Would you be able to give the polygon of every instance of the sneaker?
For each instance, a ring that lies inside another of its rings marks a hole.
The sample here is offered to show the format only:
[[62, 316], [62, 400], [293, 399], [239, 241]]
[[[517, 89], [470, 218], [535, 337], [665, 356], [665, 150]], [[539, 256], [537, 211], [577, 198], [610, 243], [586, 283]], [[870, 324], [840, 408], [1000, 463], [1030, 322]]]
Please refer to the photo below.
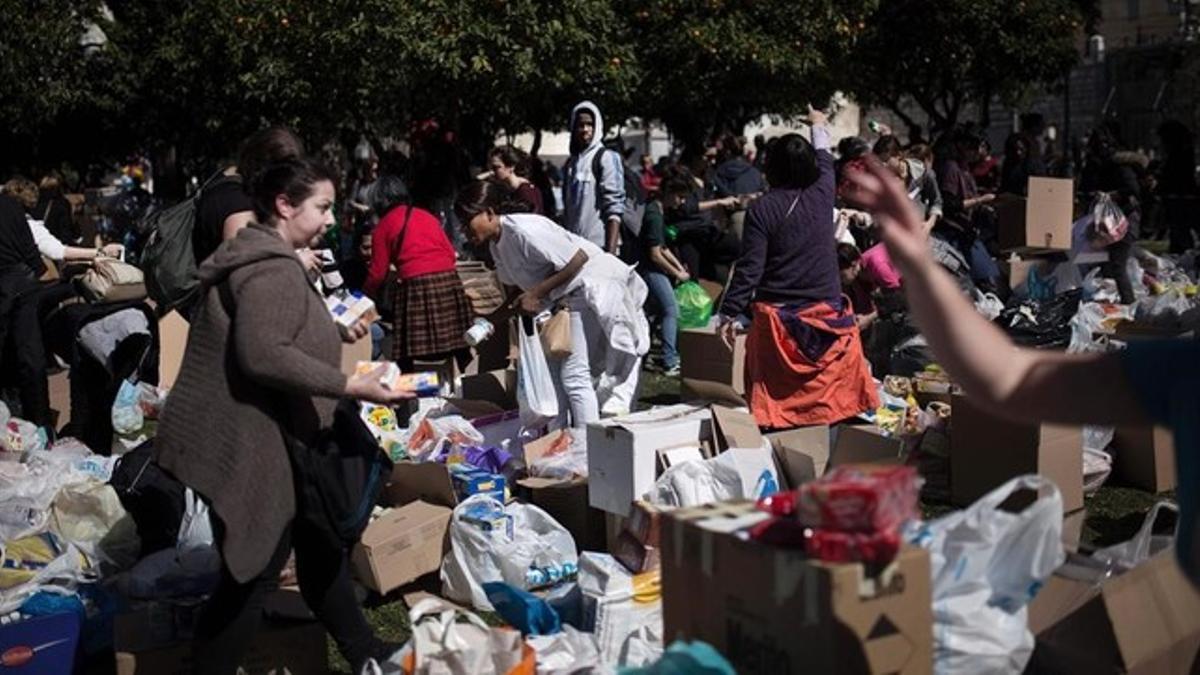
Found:
[[681, 373], [680, 367], [679, 365], [675, 365], [671, 367], [665, 367], [662, 372], [662, 375], [666, 377], [679, 377]]

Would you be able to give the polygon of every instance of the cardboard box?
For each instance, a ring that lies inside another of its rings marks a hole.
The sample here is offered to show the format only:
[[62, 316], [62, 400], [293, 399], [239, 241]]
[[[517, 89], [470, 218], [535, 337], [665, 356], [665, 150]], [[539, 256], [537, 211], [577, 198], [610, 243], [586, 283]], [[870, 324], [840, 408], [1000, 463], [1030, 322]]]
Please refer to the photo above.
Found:
[[60, 429], [70, 422], [71, 405], [69, 371], [64, 370], [48, 376], [48, 383], [50, 403], [51, 408], [57, 415], [55, 422], [55, 427]]
[[678, 348], [680, 356], [682, 384], [682, 395], [685, 400], [703, 400], [716, 401], [738, 406], [745, 405], [744, 365], [745, 361], [745, 336], [738, 336], [733, 353], [727, 348], [714, 328], [680, 330], [678, 337]]
[[1074, 182], [1070, 179], [1031, 177], [1029, 181], [1027, 199], [1011, 195], [1002, 195], [994, 203], [998, 224], [998, 243], [1003, 250], [1032, 248], [1070, 251], [1072, 243], [1072, 227], [1074, 220]]
[[1113, 475], [1120, 481], [1149, 492], [1156, 493], [1175, 489], [1177, 482], [1175, 468], [1175, 453], [1174, 438], [1170, 428], [1159, 427], [1130, 427], [1117, 429], [1114, 439], [1113, 458]]
[[660, 550], [657, 546], [640, 542], [635, 535], [628, 531], [624, 531], [620, 534], [611, 554], [632, 574], [639, 574], [659, 568], [661, 564]]
[[419, 501], [438, 506], [453, 508], [459, 503], [449, 469], [443, 464], [436, 462], [416, 462], [404, 460], [395, 463], [389, 482], [384, 489], [381, 501], [384, 505], [398, 507]]
[[1195, 672], [1200, 644], [1200, 594], [1185, 578], [1174, 559], [1174, 551], [1168, 549], [1122, 575], [1094, 581], [1075, 580], [1056, 574], [1035, 598], [1030, 608], [1030, 625], [1037, 635], [1035, 651], [1027, 673], [1109, 673], [1154, 674]]
[[80, 617], [72, 612], [30, 618], [0, 626], [0, 672], [24, 675], [54, 675], [73, 672], [75, 657], [81, 629]]
[[452, 513], [451, 509], [418, 501], [398, 508], [391, 509], [370, 523], [352, 552], [351, 559], [357, 578], [367, 587], [381, 594], [385, 594], [426, 574], [439, 570], [446, 547], [445, 541]]
[[665, 640], [688, 639], [708, 642], [729, 660], [736, 671], [745, 674], [810, 673], [867, 673], [912, 675], [932, 672], [932, 607], [929, 556], [925, 550], [905, 547], [883, 576], [868, 579], [861, 565], [832, 565], [809, 560], [801, 550], [768, 546], [743, 539], [736, 533], [766, 517], [747, 502], [672, 511], [663, 523], [662, 578]]
[[[192, 672], [192, 646], [193, 628], [199, 605], [183, 606], [160, 603], [150, 603], [132, 611], [114, 617], [114, 646], [117, 675], [186, 675]], [[289, 672], [293, 675], [323, 675], [328, 672], [327, 646], [325, 633], [320, 623], [264, 621], [241, 665], [248, 675]]]
[[[950, 438], [950, 482], [951, 500], [955, 505], [966, 506], [1013, 478], [1021, 475], [1036, 473], [1051, 479], [1058, 487], [1062, 495], [1064, 512], [1075, 511], [1084, 507], [1082, 484], [1082, 431], [1080, 427], [1023, 424], [1000, 418], [970, 403], [966, 396], [954, 396]], [[1032, 502], [1035, 497], [1027, 494], [1016, 494], [1007, 502], [1012, 508], [1020, 508]]]
[[659, 449], [701, 443], [712, 436], [712, 415], [709, 408], [686, 405], [674, 405], [604, 420], [588, 425], [589, 505], [619, 516], [627, 516], [632, 504], [652, 488], [656, 478], [657, 453]]
[[795, 489], [800, 485], [823, 475], [829, 462], [831, 442], [831, 429], [825, 425], [820, 425], [767, 434], [766, 438], [771, 444], [788, 488]]
[[844, 425], [837, 429], [835, 435], [834, 448], [830, 457], [829, 466], [837, 466], [847, 464], [903, 464], [905, 460], [905, 443], [901, 438], [886, 436], [874, 425]]
[[[172, 311], [159, 320], [160, 359], [159, 374], [159, 386], [169, 389], [173, 387], [178, 375], [186, 348], [190, 327], [186, 320], [176, 311]], [[346, 366], [347, 362], [345, 355], [343, 357], [343, 373], [351, 373], [357, 360], [370, 360], [369, 340], [365, 359], [355, 358], [349, 361], [349, 367]]]
[[[539, 477], [528, 477], [515, 482], [526, 500], [545, 511], [572, 534], [578, 551], [606, 549], [604, 512], [589, 505], [588, 496], [588, 481], [584, 478], [569, 480]], [[559, 431], [525, 444], [524, 449], [527, 464], [553, 444], [563, 432]]]
[[713, 422], [714, 436], [717, 452], [721, 453], [733, 448], [762, 448], [764, 440], [754, 417], [748, 413], [720, 405], [711, 406]]
[[1067, 552], [1074, 553], [1078, 551], [1082, 538], [1083, 531], [1087, 516], [1087, 509], [1081, 509], [1075, 512], [1065, 514], [1063, 518], [1063, 523], [1061, 533], [1061, 538], [1064, 548]]
[[516, 391], [516, 371], [511, 369], [505, 369], [464, 376], [461, 382], [460, 398], [469, 401], [478, 401], [491, 403], [498, 406], [501, 411], [517, 410]]
[[506, 498], [506, 480], [503, 475], [493, 474], [483, 469], [469, 468], [465, 465], [457, 465], [450, 473], [455, 492], [461, 502], [470, 497], [479, 494], [486, 494], [503, 503]]

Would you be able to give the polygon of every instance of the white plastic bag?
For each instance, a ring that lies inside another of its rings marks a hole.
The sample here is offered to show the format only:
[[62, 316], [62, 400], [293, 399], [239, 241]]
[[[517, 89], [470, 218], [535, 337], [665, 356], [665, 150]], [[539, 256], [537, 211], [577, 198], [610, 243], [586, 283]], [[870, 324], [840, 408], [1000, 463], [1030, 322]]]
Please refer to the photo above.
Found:
[[1090, 495], [1102, 487], [1107, 478], [1111, 474], [1113, 461], [1112, 456], [1106, 452], [1089, 446], [1087, 438], [1090, 430], [1107, 430], [1110, 439], [1113, 433], [1113, 428], [1089, 427], [1084, 426], [1085, 444], [1083, 450], [1083, 490], [1085, 494]]
[[526, 643], [536, 652], [536, 674], [541, 675], [564, 675], [580, 672], [593, 672], [600, 664], [600, 656], [595, 636], [590, 633], [584, 633], [569, 625], [563, 625], [561, 632], [553, 635], [526, 637]]
[[735, 469], [727, 463], [714, 460], [703, 461], [688, 461], [669, 467], [657, 481], [648, 496], [652, 503], [674, 508], [696, 506], [710, 503], [733, 500], [745, 497], [741, 477]]
[[516, 396], [523, 426], [530, 429], [542, 426], [554, 420], [559, 414], [557, 394], [535, 322], [531, 334], [527, 335], [522, 325], [518, 330], [519, 358], [517, 365], [517, 389]]
[[[544, 511], [534, 505], [515, 503], [506, 506], [487, 495], [480, 494], [470, 497], [455, 508], [449, 529], [451, 549], [444, 558], [441, 570], [444, 596], [451, 600], [470, 604], [479, 610], [491, 611], [492, 607], [482, 587], [483, 582], [501, 581], [520, 589], [528, 589], [527, 572], [530, 567], [561, 568], [566, 564], [577, 566], [578, 560], [574, 539], [568, 531]], [[465, 521], [463, 517], [479, 504], [501, 508], [512, 520], [512, 539], [503, 528], [488, 530], [474, 523]]]
[[1098, 550], [1093, 554], [1093, 558], [1105, 562], [1115, 571], [1124, 572], [1144, 562], [1154, 555], [1170, 547], [1174, 542], [1174, 535], [1153, 535], [1153, 528], [1158, 516], [1164, 509], [1178, 514], [1179, 508], [1174, 502], [1160, 501], [1153, 506], [1145, 518], [1141, 527], [1136, 535], [1128, 541]]
[[106, 563], [117, 569], [126, 569], [138, 561], [141, 545], [133, 519], [127, 514], [114, 490], [107, 484], [94, 480], [65, 486], [57, 493], [52, 506], [51, 530], [78, 548], [94, 564], [97, 560]]
[[479, 616], [453, 606], [437, 598], [427, 598], [418, 602], [410, 611], [415, 674], [458, 675], [503, 675], [519, 664], [522, 658], [523, 644], [520, 632], [511, 629], [491, 628]]
[[62, 594], [73, 594], [78, 583], [94, 582], [96, 578], [85, 570], [84, 556], [72, 545], [52, 533], [43, 533], [38, 535], [12, 540], [0, 540], [0, 617], [14, 612], [31, 596], [40, 591]]
[[658, 662], [662, 657], [664, 649], [664, 628], [661, 602], [639, 609], [640, 617], [631, 624], [632, 631], [625, 640], [621, 648], [617, 663], [621, 667], [644, 667]]
[[1004, 308], [1004, 304], [994, 293], [980, 293], [976, 290], [976, 296], [974, 302], [976, 310], [989, 321], [995, 320], [1002, 312]]
[[[1012, 479], [965, 509], [918, 527], [911, 540], [930, 550], [933, 587], [935, 673], [943, 674], [1021, 673], [1031, 654], [1035, 641], [1027, 626], [1026, 606], [1044, 582], [1064, 560], [1061, 533], [1063, 514], [1061, 494], [1051, 481], [1035, 474]], [[999, 505], [1019, 489], [1049, 491], [1017, 514], [1000, 510]]]
[[421, 461], [429, 461], [446, 452], [454, 445], [481, 445], [485, 439], [472, 423], [459, 415], [446, 415], [441, 417], [427, 416], [409, 429], [405, 442], [409, 457]]
[[175, 547], [158, 551], [139, 561], [129, 572], [118, 579], [118, 587], [123, 594], [129, 597], [146, 599], [203, 595], [212, 591], [218, 581], [222, 564], [220, 554], [215, 545], [208, 505], [189, 488], [184, 495], [185, 509]]

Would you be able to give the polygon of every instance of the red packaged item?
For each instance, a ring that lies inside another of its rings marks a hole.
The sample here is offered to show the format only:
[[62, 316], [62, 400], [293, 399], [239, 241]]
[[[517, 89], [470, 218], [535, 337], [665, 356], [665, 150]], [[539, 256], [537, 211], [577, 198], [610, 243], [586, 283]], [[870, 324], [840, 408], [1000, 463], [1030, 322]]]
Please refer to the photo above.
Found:
[[796, 508], [798, 496], [798, 491], [788, 491], [784, 492], [779, 492], [759, 499], [756, 506], [759, 510], [770, 514], [777, 517], [794, 517], [796, 512]]
[[748, 535], [751, 540], [769, 545], [790, 548], [806, 548], [806, 533], [809, 529], [793, 518], [774, 517], [757, 524], [750, 528]]
[[805, 539], [805, 550], [809, 556], [825, 562], [840, 563], [860, 562], [874, 564], [887, 564], [895, 558], [901, 546], [901, 538], [898, 531], [892, 530], [871, 533], [841, 532], [826, 530], [815, 530]]
[[819, 480], [804, 484], [798, 490], [797, 515], [801, 522], [810, 528], [845, 532], [870, 532], [894, 530], [904, 522], [918, 516], [917, 505], [920, 483], [915, 467], [861, 464], [837, 466]]

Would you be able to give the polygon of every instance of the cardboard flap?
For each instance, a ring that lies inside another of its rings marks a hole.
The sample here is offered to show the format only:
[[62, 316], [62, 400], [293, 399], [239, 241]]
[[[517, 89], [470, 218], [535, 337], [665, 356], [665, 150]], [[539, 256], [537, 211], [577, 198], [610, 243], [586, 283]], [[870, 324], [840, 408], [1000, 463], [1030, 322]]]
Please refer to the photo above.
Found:
[[731, 448], [763, 448], [763, 437], [760, 432], [758, 425], [754, 417], [748, 413], [719, 405], [711, 405], [714, 429], [718, 453], [723, 452]]
[[390, 506], [402, 506], [418, 500], [434, 505], [454, 508], [458, 501], [447, 466], [434, 462], [416, 462], [402, 461], [395, 464], [389, 483], [384, 492]]
[[1184, 649], [1187, 658], [1194, 658], [1197, 646], [1200, 642], [1200, 596], [1183, 575], [1174, 559], [1174, 550], [1157, 554], [1146, 562], [1105, 584], [1102, 593], [1126, 669], [1130, 670], [1152, 660], [1169, 658], [1168, 652], [1174, 649]]
[[410, 533], [428, 523], [449, 518], [452, 511], [449, 507], [438, 506], [418, 500], [397, 508], [392, 509], [370, 523], [363, 533], [361, 543], [366, 546], [375, 546], [401, 535]]
[[1072, 247], [1071, 232], [1074, 219], [1074, 181], [1069, 179], [1038, 177], [1031, 177], [1029, 181], [1025, 217], [1027, 242], [1029, 246], [1053, 249], [1068, 250]]
[[824, 425], [767, 434], [766, 439], [771, 443], [776, 459], [782, 470], [790, 488], [794, 488], [823, 474], [828, 464], [830, 455], [830, 428]]
[[705, 458], [703, 448], [695, 445], [660, 449], [656, 451], [660, 471], [664, 471], [675, 465], [690, 461], [703, 461]]
[[832, 466], [863, 463], [888, 464], [900, 464], [904, 462], [903, 453], [904, 444], [901, 439], [885, 436], [874, 426], [845, 426], [840, 429], [834, 450], [830, 460]]
[[746, 401], [744, 396], [738, 393], [734, 386], [715, 381], [684, 377], [682, 381], [682, 386], [685, 393], [685, 398], [696, 401], [712, 401], [734, 405], [744, 405]]

